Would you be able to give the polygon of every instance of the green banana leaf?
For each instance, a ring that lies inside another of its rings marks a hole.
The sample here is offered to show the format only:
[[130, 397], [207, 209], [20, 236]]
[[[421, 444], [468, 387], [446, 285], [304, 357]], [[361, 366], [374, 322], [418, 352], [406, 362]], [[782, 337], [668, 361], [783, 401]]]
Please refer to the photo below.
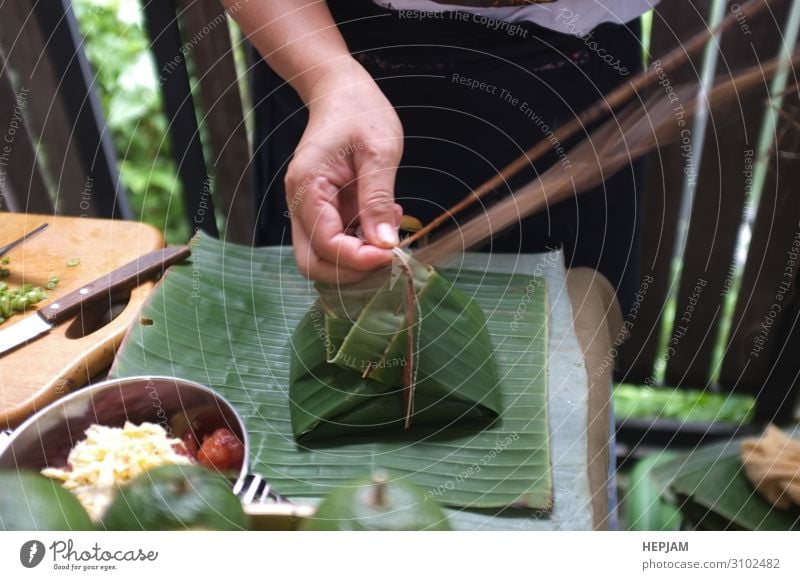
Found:
[[[491, 509], [488, 513], [460, 510], [451, 517], [465, 519], [473, 529], [485, 517], [489, 527], [504, 527], [497, 510], [511, 514], [511, 506], [548, 512], [553, 504], [547, 414], [547, 297], [543, 279], [533, 286], [529, 277], [473, 271], [442, 271], [442, 275], [482, 308], [493, 349], [503, 413], [489, 425], [464, 421], [444, 427], [422, 425], [390, 432], [377, 431], [358, 436], [337, 437], [335, 442], [298, 444], [293, 437], [288, 393], [293, 332], [318, 297], [312, 283], [299, 275], [290, 249], [241, 247], [199, 235], [193, 242], [191, 261], [169, 269], [141, 312], [140, 321], [130, 329], [110, 374], [115, 377], [148, 374], [175, 375], [211, 386], [235, 406], [246, 423], [250, 439], [251, 469], [267, 478], [277, 491], [290, 497], [321, 497], [340, 484], [381, 467], [422, 487], [430, 498], [446, 505]], [[525, 317], [517, 315], [522, 296], [526, 296]]]
[[677, 507], [665, 497], [669, 483], [652, 477], [653, 470], [659, 465], [675, 458], [679, 454], [669, 451], [662, 451], [649, 456], [639, 461], [631, 472], [628, 491], [623, 500], [627, 514], [627, 529], [631, 531], [676, 531], [680, 529], [681, 514]]
[[693, 527], [704, 530], [800, 530], [800, 509], [795, 508], [787, 510], [776, 509], [756, 492], [746, 476], [740, 458], [740, 448], [741, 438], [728, 441], [702, 446], [687, 454], [683, 453], [668, 461], [660, 463], [652, 468], [652, 478], [665, 492], [663, 498], [679, 508], [687, 523]]
[[493, 420], [500, 415], [500, 394], [485, 317], [478, 304], [456, 289], [432, 268], [424, 266], [411, 258], [408, 270], [387, 278], [376, 289], [373, 284], [344, 290], [330, 285], [318, 285], [320, 299], [298, 325], [291, 340], [290, 404], [293, 432], [298, 441], [322, 440], [350, 433], [362, 433], [368, 430], [401, 429], [408, 425], [447, 425], [469, 419]]
[[747, 479], [738, 452], [736, 455], [722, 456], [707, 464], [703, 468], [681, 471], [671, 484], [672, 491], [676, 494], [681, 510], [685, 513], [692, 524], [703, 529], [730, 530], [800, 530], [800, 508], [792, 508], [784, 510], [775, 508], [756, 491]]

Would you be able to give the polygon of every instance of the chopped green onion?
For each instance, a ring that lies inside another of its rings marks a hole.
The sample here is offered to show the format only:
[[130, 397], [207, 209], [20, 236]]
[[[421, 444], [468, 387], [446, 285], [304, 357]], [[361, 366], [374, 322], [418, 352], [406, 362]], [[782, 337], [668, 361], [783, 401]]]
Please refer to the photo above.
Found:
[[74, 267], [80, 264], [81, 262], [80, 258], [72, 258], [67, 261], [66, 264], [67, 267]]
[[9, 256], [5, 256], [0, 260], [0, 264], [7, 265], [10, 263], [10, 258]]
[[[46, 299], [48, 295], [45, 289], [50, 290], [54, 289], [60, 280], [57, 276], [51, 276], [46, 284], [44, 288], [30, 284], [23, 284], [18, 287], [10, 287], [6, 282], [0, 282], [0, 324], [2, 324], [15, 313], [24, 312], [32, 306]], [[0, 269], [0, 277], [7, 277], [10, 273], [8, 269]]]

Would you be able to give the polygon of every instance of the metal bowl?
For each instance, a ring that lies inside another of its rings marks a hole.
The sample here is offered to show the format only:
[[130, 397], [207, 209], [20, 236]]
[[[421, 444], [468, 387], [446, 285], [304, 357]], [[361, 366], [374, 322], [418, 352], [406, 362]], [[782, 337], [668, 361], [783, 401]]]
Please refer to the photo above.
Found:
[[245, 451], [243, 464], [239, 472], [237, 484], [243, 480], [248, 471], [249, 440], [242, 419], [230, 403], [207, 387], [187, 380], [161, 376], [143, 376], [110, 380], [87, 387], [60, 399], [39, 411], [14, 430], [0, 452], [0, 469], [29, 469], [38, 471], [45, 467], [64, 467], [70, 451], [76, 443], [85, 438], [84, 431], [93, 424], [121, 428], [127, 420], [138, 425], [145, 421], [159, 424], [172, 436], [181, 438], [191, 425], [199, 439], [221, 427], [227, 428], [242, 441]]

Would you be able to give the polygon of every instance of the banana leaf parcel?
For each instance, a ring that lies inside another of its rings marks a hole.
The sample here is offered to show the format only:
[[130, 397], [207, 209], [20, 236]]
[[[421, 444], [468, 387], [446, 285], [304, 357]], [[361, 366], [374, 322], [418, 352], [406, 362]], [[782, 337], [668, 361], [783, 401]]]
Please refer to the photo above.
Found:
[[298, 441], [318, 440], [345, 434], [429, 424], [445, 426], [465, 419], [494, 419], [500, 415], [500, 396], [491, 343], [483, 313], [477, 303], [455, 288], [433, 269], [405, 256], [405, 269], [396, 264], [394, 275], [381, 282], [347, 287], [319, 284], [320, 298], [298, 325], [292, 339], [292, 365], [290, 379], [290, 398], [293, 432]]
[[[529, 529], [533, 526], [573, 526], [581, 506], [569, 506], [586, 472], [577, 470], [585, 447], [574, 443], [583, 435], [584, 407], [567, 406], [567, 397], [560, 392], [553, 405], [566, 411], [557, 424], [575, 428], [575, 436], [565, 440], [551, 468], [547, 386], [548, 302], [545, 280], [532, 274], [518, 275], [466, 268], [440, 270], [442, 277], [479, 306], [484, 315], [496, 373], [500, 415], [492, 421], [465, 419], [443, 425], [413, 424], [409, 428], [383, 429], [307, 443], [294, 439], [289, 398], [291, 362], [299, 346], [292, 336], [319, 296], [312, 283], [299, 274], [291, 248], [251, 248], [215, 240], [201, 234], [193, 240], [191, 261], [171, 268], [152, 293], [121, 346], [110, 375], [114, 377], [151, 374], [177, 376], [209, 385], [232, 403], [240, 413], [248, 429], [250, 468], [266, 478], [277, 491], [298, 502], [324, 497], [330, 490], [380, 467], [421, 487], [430, 498], [450, 508], [451, 524], [460, 529]], [[554, 498], [553, 473], [561, 473], [562, 483]]]

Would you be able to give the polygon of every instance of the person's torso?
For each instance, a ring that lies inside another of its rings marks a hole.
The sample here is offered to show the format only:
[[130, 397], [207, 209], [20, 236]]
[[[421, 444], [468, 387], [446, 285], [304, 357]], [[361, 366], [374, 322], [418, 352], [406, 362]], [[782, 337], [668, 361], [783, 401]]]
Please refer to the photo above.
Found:
[[531, 22], [543, 27], [563, 33], [582, 36], [603, 22], [626, 23], [654, 7], [659, 0], [459, 0], [372, 0], [379, 6], [400, 12], [409, 19], [468, 19], [489, 26], [503, 26], [497, 23]]

